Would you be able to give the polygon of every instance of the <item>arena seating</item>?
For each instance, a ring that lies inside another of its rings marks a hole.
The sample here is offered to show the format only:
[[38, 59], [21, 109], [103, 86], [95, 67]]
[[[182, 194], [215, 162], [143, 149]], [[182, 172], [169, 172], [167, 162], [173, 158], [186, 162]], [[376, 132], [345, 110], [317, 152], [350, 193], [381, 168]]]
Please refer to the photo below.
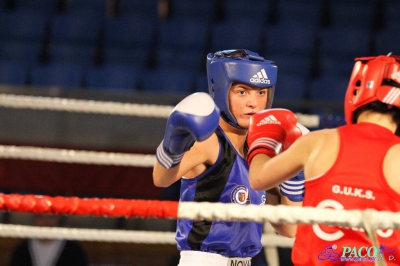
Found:
[[[130, 0], [107, 1], [75, 0], [70, 1], [51, 0], [41, 1], [12, 0], [3, 2], [0, 11], [0, 23], [10, 26], [0, 28], [0, 60], [7, 60], [30, 63], [25, 79], [27, 86], [39, 68], [49, 68], [58, 64], [78, 64], [83, 68], [106, 69], [108, 65], [117, 66], [121, 69], [133, 69], [140, 70], [140, 75], [132, 72], [139, 90], [144, 92], [156, 90], [160, 88], [149, 88], [145, 77], [170, 71], [175, 73], [191, 70], [190, 74], [182, 75], [195, 77], [187, 88], [178, 91], [188, 93], [199, 88], [203, 88], [206, 82], [197, 82], [197, 77], [205, 77], [205, 55], [210, 51], [229, 48], [242, 48], [257, 51], [267, 58], [276, 61], [280, 69], [282, 84], [289, 75], [306, 77], [308, 84], [320, 76], [347, 76], [351, 69], [353, 57], [379, 53], [396, 52], [392, 46], [395, 36], [391, 33], [398, 30], [396, 12], [400, 7], [395, 0], [338, 1], [328, 0], [310, 1], [281, 0], [255, 1], [250, 6], [244, 0], [215, 0], [200, 1], [178, 0], [163, 1], [157, 0], [148, 1]], [[311, 94], [306, 87], [304, 92], [295, 96], [303, 95], [306, 101]], [[84, 90], [88, 82], [76, 83]], [[277, 96], [292, 95], [282, 92], [277, 92]], [[82, 71], [85, 79], [90, 71]], [[58, 84], [55, 80], [63, 75], [57, 74], [53, 79]]]

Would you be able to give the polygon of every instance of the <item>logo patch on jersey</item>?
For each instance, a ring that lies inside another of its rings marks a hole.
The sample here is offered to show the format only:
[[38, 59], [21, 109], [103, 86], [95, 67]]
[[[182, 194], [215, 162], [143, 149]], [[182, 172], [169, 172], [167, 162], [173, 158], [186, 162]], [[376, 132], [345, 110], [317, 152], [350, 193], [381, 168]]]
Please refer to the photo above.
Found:
[[232, 190], [231, 195], [231, 202], [233, 203], [237, 203], [243, 205], [247, 205], [251, 203], [250, 201], [249, 192], [248, 188], [246, 186], [242, 185], [238, 186], [237, 186]]

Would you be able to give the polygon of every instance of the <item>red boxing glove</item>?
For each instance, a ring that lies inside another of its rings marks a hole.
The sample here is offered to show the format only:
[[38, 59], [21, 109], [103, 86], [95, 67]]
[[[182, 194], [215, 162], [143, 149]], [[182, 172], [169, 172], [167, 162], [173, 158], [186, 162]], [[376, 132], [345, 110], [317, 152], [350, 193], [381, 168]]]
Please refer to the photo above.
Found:
[[285, 109], [280, 109], [269, 109], [261, 111], [255, 114], [250, 118], [250, 122], [247, 141], [249, 148], [247, 160], [249, 164], [254, 156], [257, 154], [262, 153], [266, 154], [272, 158], [281, 152], [289, 148], [293, 143], [296, 140], [301, 136], [309, 132], [306, 128], [297, 122], [297, 117], [292, 111]]

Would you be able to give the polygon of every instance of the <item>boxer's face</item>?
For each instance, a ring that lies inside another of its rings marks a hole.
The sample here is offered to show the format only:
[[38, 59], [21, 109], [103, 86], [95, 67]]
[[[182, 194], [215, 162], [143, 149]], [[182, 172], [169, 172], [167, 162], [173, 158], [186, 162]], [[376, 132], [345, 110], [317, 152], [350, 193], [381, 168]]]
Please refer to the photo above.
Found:
[[228, 97], [229, 101], [229, 107], [232, 114], [235, 118], [239, 125], [244, 128], [249, 128], [249, 120], [252, 115], [257, 112], [265, 109], [268, 101], [269, 93], [269, 88], [260, 88], [239, 83], [234, 83], [230, 88]]

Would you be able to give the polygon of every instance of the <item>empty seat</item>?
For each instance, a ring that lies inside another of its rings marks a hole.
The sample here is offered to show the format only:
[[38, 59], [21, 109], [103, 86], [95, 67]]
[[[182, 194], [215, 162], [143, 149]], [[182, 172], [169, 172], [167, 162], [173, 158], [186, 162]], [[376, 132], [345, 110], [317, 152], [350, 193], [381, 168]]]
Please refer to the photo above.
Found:
[[323, 75], [310, 81], [308, 88], [309, 98], [313, 103], [313, 107], [309, 110], [311, 114], [328, 115], [332, 115], [339, 116], [343, 117], [344, 113], [343, 107], [343, 103], [349, 80], [349, 77], [344, 77], [329, 75]]
[[157, 45], [161, 48], [174, 49], [176, 50], [187, 49], [199, 51], [204, 51], [208, 40], [209, 28], [209, 24], [203, 21], [195, 19], [175, 18], [162, 23], [159, 26], [158, 32], [159, 38]]
[[349, 25], [370, 30], [374, 27], [374, 20], [375, 0], [361, 0], [357, 1], [339, 0], [331, 0], [329, 3], [330, 26], [337, 27], [346, 27]]
[[95, 49], [96, 48], [84, 45], [68, 44], [59, 43], [52, 45], [49, 53], [50, 62], [67, 63], [73, 63], [78, 64], [84, 66], [89, 66], [94, 63], [95, 53]]
[[42, 50], [42, 45], [38, 43], [34, 42], [33, 43], [21, 41], [0, 41], [0, 59], [7, 60], [21, 61], [28, 63], [39, 63]]
[[32, 70], [32, 85], [35, 86], [56, 87], [60, 87], [68, 89], [73, 88], [78, 88], [82, 86], [83, 76], [83, 72], [81, 66], [73, 64], [61, 63], [50, 63], [52, 64], [40, 65], [36, 65]]
[[28, 64], [24, 63], [25, 62], [16, 61], [0, 60], [0, 84], [3, 85], [25, 85], [27, 81], [28, 75]]
[[207, 76], [206, 72], [197, 72], [195, 76], [195, 82], [194, 89], [195, 87], [195, 92], [204, 92], [208, 93], [209, 92], [208, 87], [208, 83]]
[[38, 10], [46, 12], [47, 15], [51, 15], [57, 12], [57, 6], [58, 0], [13, 0], [15, 1], [15, 5], [18, 10]]
[[[293, 74], [283, 74], [278, 71], [278, 79], [276, 84], [275, 89], [274, 99], [285, 100], [304, 100], [306, 96], [306, 89], [308, 78], [303, 75]], [[278, 106], [284, 108], [286, 106]]]
[[225, 4], [224, 9], [225, 19], [231, 20], [238, 19], [250, 19], [262, 24], [265, 26], [268, 20], [269, 10], [269, 6], [271, 1], [263, 0], [254, 0], [250, 2], [245, 0], [227, 0], [223, 3]]
[[50, 43], [56, 44], [60, 43], [69, 44], [74, 44], [90, 46], [94, 46], [98, 44], [100, 31], [102, 24], [103, 20], [98, 16], [91, 12], [70, 12], [68, 13], [61, 14], [54, 16], [51, 22], [51, 30]]
[[389, 54], [387, 53], [391, 52], [394, 54], [400, 54], [400, 48], [398, 44], [400, 43], [400, 37], [398, 34], [394, 34], [395, 32], [399, 32], [400, 28], [400, 23], [398, 24], [394, 24], [383, 28], [379, 31], [374, 34], [374, 53], [378, 55], [381, 54]]
[[0, 11], [0, 40], [15, 41], [20, 41], [40, 43], [44, 41], [46, 28], [48, 22], [47, 17], [44, 12], [36, 10], [17, 10], [13, 11]]
[[172, 49], [160, 48], [157, 51], [157, 66], [161, 68], [171, 68], [186, 69], [196, 71], [205, 71], [205, 66], [206, 55], [205, 53], [193, 50], [183, 50], [181, 51]]
[[209, 28], [207, 23], [201, 21], [189, 19], [178, 18], [161, 24], [158, 31], [159, 35], [157, 46], [157, 63], [159, 67], [186, 68], [188, 69], [199, 70], [205, 67], [206, 46], [208, 39]]
[[329, 75], [323, 75], [310, 81], [309, 92], [310, 100], [325, 101], [340, 103], [344, 101], [345, 92], [346, 92], [349, 80], [349, 78], [337, 76]]
[[296, 25], [296, 26], [284, 24], [277, 24], [267, 28], [264, 32], [265, 48], [267, 54], [278, 54], [295, 55], [299, 55], [311, 57], [315, 52], [316, 48], [317, 28], [304, 25]]
[[398, 18], [398, 12], [400, 9], [400, 2], [396, 0], [385, 0], [384, 2], [383, 0], [384, 6], [383, 11], [384, 27], [388, 27], [390, 28], [394, 26], [399, 27], [400, 27], [400, 22]]
[[290, 25], [293, 27], [302, 26], [306, 26], [310, 27], [314, 29], [321, 25], [321, 17], [324, 0], [309, 0], [305, 1], [289, 0], [278, 0], [277, 3], [277, 12], [278, 10], [277, 19], [277, 24], [283, 24]]
[[298, 56], [294, 55], [278, 54], [269, 54], [268, 59], [275, 61], [275, 63], [278, 67], [278, 75], [282, 74], [285, 75], [292, 74], [304, 76], [306, 78], [310, 77], [311, 64], [312, 62], [310, 57], [298, 55]]
[[158, 14], [159, 2], [159, 0], [145, 0], [147, 1], [139, 0], [120, 0], [118, 4], [118, 14], [128, 14], [132, 16], [140, 15], [144, 15], [149, 16], [153, 18], [157, 18]]
[[102, 66], [89, 68], [85, 80], [86, 86], [90, 89], [101, 89], [118, 90], [122, 90], [135, 91], [137, 88], [138, 71], [133, 67], [124, 66], [116, 65], [104, 65]]
[[131, 66], [140, 69], [147, 68], [149, 64], [150, 58], [150, 51], [148, 47], [140, 47], [124, 48], [109, 46], [104, 46], [103, 57], [104, 64], [108, 64], [121, 65]]
[[356, 57], [365, 56], [370, 54], [371, 50], [371, 39], [370, 32], [368, 29], [349, 26], [345, 28], [341, 27], [333, 27], [325, 29], [321, 31], [320, 44], [321, 57], [342, 58], [349, 60], [351, 60]]
[[188, 94], [192, 93], [194, 84], [194, 73], [188, 70], [174, 69], [162, 69], [158, 69], [145, 71], [142, 76], [142, 82], [143, 90], [147, 92], [158, 92], [167, 94], [176, 93], [184, 94]]
[[260, 51], [262, 34], [263, 25], [254, 21], [246, 19], [238, 19], [236, 20], [226, 21], [216, 24], [212, 27], [211, 46], [211, 50], [213, 51], [231, 49], [246, 49], [251, 50], [256, 52]]
[[124, 14], [126, 15], [121, 15], [114, 18], [106, 20], [105, 27], [104, 45], [107, 47], [134, 48], [137, 47], [145, 48], [150, 46], [153, 40], [156, 28], [156, 22], [154, 19], [147, 16], [135, 16], [135, 17]]
[[70, 0], [66, 2], [68, 3], [67, 8], [68, 12], [89, 12], [87, 11], [93, 12], [99, 15], [100, 16], [105, 17], [107, 13], [107, 5], [108, 0]]
[[354, 58], [342, 58], [328, 57], [324, 57], [320, 59], [320, 74], [325, 75], [329, 75], [338, 76], [346, 78], [350, 78], [351, 73], [354, 66]]
[[[171, 2], [171, 17], [176, 18], [186, 18], [202, 20], [208, 22], [213, 22], [216, 16], [217, 1], [213, 0], [204, 0], [200, 1], [186, 0], [177, 0]], [[125, 0], [128, 1], [130, 0]]]

